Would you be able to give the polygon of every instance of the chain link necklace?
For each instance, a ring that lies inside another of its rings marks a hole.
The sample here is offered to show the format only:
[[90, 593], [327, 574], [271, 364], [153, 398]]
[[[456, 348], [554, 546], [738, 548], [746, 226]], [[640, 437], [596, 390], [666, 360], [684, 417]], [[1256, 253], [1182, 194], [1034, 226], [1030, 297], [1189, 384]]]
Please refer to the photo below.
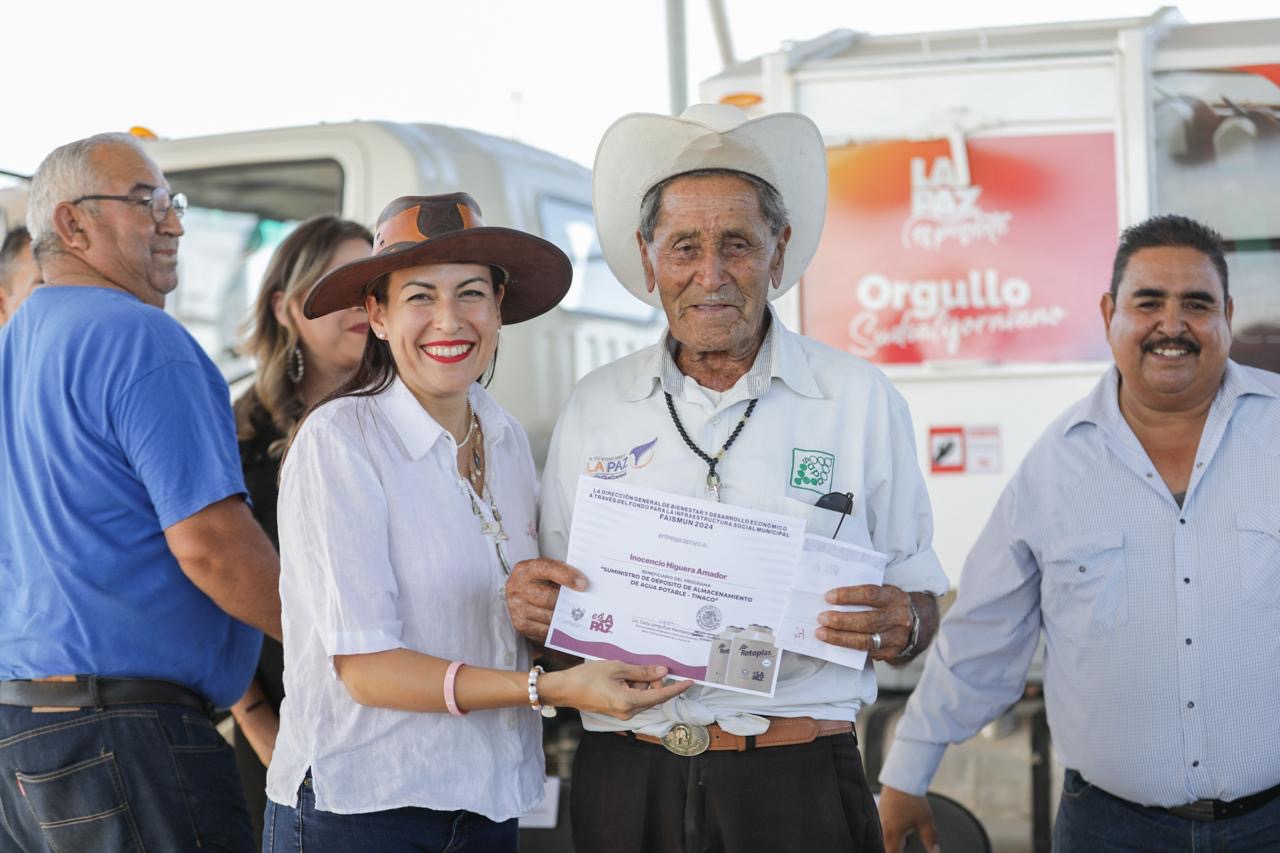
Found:
[[[477, 439], [471, 450], [471, 467], [466, 476], [472, 487], [468, 495], [473, 513], [480, 522], [482, 533], [492, 541], [504, 575], [510, 575], [511, 567], [501, 544], [509, 539], [503, 527], [501, 515], [493, 496], [492, 486], [485, 474], [485, 467], [480, 451], [483, 440], [483, 433], [473, 410], [470, 425], [462, 447], [475, 435]], [[488, 507], [490, 518], [486, 518], [476, 495]]]
[[478, 426], [478, 420], [468, 399], [467, 404], [469, 415], [469, 424], [468, 429], [464, 437], [457, 445], [459, 449], [465, 447], [472, 438]]
[[719, 502], [721, 480], [715, 468], [736, 440], [746, 424], [758, 402], [758, 398], [751, 399], [743, 415], [723, 445], [714, 456], [709, 456], [691, 440], [676, 412], [671, 394], [664, 392], [669, 414], [679, 434], [688, 447], [709, 466], [706, 481], [707, 490], [715, 501]]

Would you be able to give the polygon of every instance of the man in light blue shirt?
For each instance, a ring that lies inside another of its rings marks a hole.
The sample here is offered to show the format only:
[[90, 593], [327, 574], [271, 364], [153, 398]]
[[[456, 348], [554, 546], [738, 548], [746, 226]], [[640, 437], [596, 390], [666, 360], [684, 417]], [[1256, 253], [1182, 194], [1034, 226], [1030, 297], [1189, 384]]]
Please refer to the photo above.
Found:
[[1220, 236], [1183, 217], [1162, 216], [1133, 227], [1123, 234], [1101, 313], [1116, 364], [1089, 395], [1048, 427], [1009, 483], [965, 564], [956, 602], [946, 617], [879, 779], [885, 785], [880, 805], [887, 850], [900, 850], [904, 834], [914, 829], [929, 846], [936, 835], [923, 795], [948, 745], [970, 737], [1019, 699], [1042, 628], [1046, 644], [1044, 681], [1048, 720], [1066, 777], [1054, 832], [1054, 850], [1274, 850], [1280, 833], [1280, 687], [1272, 666], [1280, 657], [1280, 376], [1229, 361], [1232, 306]]

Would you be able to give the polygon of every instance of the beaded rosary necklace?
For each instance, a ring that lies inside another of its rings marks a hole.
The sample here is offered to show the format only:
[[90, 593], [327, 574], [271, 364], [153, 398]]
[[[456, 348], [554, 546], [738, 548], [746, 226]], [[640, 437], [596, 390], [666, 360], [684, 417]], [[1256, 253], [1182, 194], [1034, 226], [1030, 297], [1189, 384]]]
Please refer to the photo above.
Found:
[[676, 412], [671, 394], [664, 392], [669, 414], [679, 434], [689, 448], [709, 466], [706, 481], [708, 491], [716, 502], [720, 501], [720, 490], [721, 480], [716, 471], [716, 467], [742, 431], [758, 402], [758, 398], [751, 399], [743, 415], [723, 445], [714, 456], [710, 456], [700, 449], [690, 438]]

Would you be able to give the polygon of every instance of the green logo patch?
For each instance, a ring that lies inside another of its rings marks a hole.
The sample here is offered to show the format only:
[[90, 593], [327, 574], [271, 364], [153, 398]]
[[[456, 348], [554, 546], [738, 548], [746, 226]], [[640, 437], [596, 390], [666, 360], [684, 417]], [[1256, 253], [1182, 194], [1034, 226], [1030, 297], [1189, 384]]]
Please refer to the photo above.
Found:
[[822, 451], [793, 448], [791, 471], [789, 481], [791, 486], [814, 492], [820, 495], [829, 492], [835, 461], [835, 455]]

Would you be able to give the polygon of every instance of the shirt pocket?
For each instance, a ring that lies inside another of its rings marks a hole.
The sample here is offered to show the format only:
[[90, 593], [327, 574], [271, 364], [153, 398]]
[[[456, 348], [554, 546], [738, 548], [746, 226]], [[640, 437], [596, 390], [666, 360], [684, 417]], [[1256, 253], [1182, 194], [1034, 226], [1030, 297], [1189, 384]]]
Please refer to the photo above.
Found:
[[1239, 511], [1237, 515], [1238, 558], [1242, 592], [1247, 605], [1262, 608], [1280, 608], [1280, 505], [1271, 505]]
[[1102, 638], [1125, 623], [1128, 615], [1127, 574], [1123, 534], [1120, 530], [1057, 538], [1042, 549], [1041, 607], [1049, 627], [1063, 630], [1069, 637], [1077, 640]]
[[757, 503], [756, 508], [788, 515], [805, 521], [805, 533], [826, 539], [833, 539], [867, 548], [873, 547], [857, 501], [855, 500], [852, 513], [846, 514], [783, 495], [773, 497], [767, 506]]

